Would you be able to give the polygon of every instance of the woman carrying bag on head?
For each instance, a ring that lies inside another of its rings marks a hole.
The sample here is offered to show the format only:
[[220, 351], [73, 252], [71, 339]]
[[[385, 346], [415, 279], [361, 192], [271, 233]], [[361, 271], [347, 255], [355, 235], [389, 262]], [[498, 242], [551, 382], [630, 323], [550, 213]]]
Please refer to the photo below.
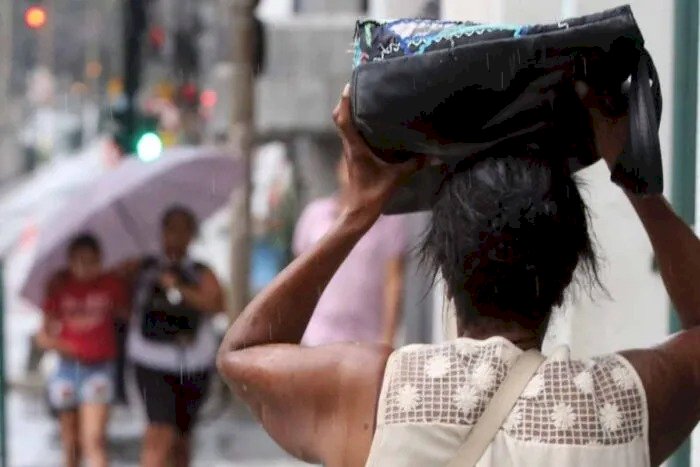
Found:
[[[586, 361], [571, 359], [567, 347], [559, 348], [542, 363], [536, 359], [523, 365], [523, 354], [539, 350], [553, 308], [560, 304], [578, 266], [596, 283], [596, 266], [585, 207], [573, 177], [542, 157], [529, 157], [537, 147], [513, 148], [511, 153], [478, 161], [448, 179], [433, 209], [433, 219], [423, 249], [444, 277], [458, 316], [458, 339], [443, 344], [411, 346], [394, 351], [383, 345], [354, 343], [305, 348], [299, 344], [323, 288], [363, 234], [371, 227], [401, 180], [418, 169], [416, 161], [392, 165], [377, 160], [353, 126], [347, 87], [334, 116], [342, 137], [350, 175], [349, 201], [333, 229], [313, 249], [297, 259], [252, 301], [229, 330], [219, 353], [218, 368], [235, 392], [248, 403], [270, 435], [289, 452], [303, 460], [334, 466], [429, 466], [460, 465], [460, 447], [471, 439], [495, 398], [513, 405], [486, 416], [492, 431], [478, 428], [479, 436], [487, 438], [484, 452], [476, 454], [477, 466], [639, 466], [660, 464], [680, 445], [700, 419], [700, 290], [693, 284], [700, 273], [700, 241], [660, 195], [644, 197], [627, 194], [653, 244], [664, 282], [685, 329], [657, 347], [600, 356]], [[612, 166], [628, 139], [627, 119], [606, 117], [599, 99], [582, 86], [578, 89], [590, 111], [597, 155]]]

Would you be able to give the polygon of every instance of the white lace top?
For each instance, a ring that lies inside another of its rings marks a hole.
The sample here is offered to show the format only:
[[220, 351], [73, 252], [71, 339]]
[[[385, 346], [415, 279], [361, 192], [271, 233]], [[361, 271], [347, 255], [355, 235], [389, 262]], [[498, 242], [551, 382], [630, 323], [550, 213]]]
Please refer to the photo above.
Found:
[[[560, 347], [554, 351], [530, 382], [504, 425], [479, 463], [477, 467], [540, 466], [642, 467], [650, 465], [648, 447], [648, 414], [644, 390], [636, 372], [624, 358], [616, 354], [598, 357], [587, 361], [571, 360], [568, 347]], [[367, 465], [386, 467], [411, 466], [443, 466], [450, 461], [504, 379], [509, 368], [522, 351], [504, 338], [495, 337], [484, 341], [463, 338], [437, 345], [410, 345], [394, 352], [388, 362], [378, 408], [376, 431]]]

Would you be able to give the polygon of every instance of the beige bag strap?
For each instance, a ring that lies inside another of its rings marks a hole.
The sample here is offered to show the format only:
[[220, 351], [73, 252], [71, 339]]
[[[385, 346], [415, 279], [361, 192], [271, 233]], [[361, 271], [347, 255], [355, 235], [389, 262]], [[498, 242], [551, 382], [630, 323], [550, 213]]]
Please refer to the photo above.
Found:
[[489, 446], [515, 405], [520, 396], [545, 359], [538, 350], [528, 350], [520, 355], [509, 371], [503, 383], [494, 395], [482, 415], [469, 433], [466, 439], [451, 462], [446, 467], [474, 467]]

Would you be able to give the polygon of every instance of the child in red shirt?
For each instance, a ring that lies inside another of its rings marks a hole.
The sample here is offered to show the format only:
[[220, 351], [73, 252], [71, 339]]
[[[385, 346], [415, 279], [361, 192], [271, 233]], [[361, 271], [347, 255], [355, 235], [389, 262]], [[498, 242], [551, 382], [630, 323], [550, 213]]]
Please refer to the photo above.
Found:
[[59, 369], [49, 382], [49, 396], [51, 403], [60, 413], [61, 434], [67, 466], [79, 466], [81, 453], [89, 466], [107, 466], [107, 460], [105, 436], [110, 404], [114, 396], [114, 362], [117, 352], [114, 320], [115, 316], [125, 314], [127, 309], [127, 295], [123, 285], [115, 276], [102, 272], [101, 249], [96, 237], [84, 233], [73, 240], [68, 249], [68, 270], [57, 273], [47, 286], [44, 310], [45, 314], [44, 325], [37, 337], [39, 345], [44, 349], [57, 351], [60, 355]]

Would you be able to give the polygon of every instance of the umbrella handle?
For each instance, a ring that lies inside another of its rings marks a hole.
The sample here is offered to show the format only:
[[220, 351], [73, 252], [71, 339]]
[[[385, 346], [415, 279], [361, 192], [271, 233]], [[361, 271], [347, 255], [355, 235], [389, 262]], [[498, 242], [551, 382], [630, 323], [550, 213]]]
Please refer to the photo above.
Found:
[[133, 241], [139, 251], [146, 251], [147, 246], [145, 241], [140, 233], [138, 228], [136, 227], [137, 223], [133, 216], [128, 211], [122, 201], [120, 201], [115, 204], [115, 209], [120, 220], [126, 231]]

